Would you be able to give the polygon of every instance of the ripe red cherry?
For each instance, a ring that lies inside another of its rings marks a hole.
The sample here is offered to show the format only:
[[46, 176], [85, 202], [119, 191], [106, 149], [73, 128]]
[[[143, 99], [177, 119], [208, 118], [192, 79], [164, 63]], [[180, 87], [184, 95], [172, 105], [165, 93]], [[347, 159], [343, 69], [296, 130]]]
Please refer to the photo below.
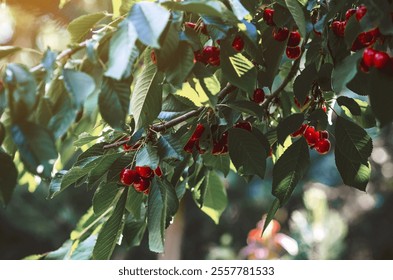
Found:
[[248, 131], [251, 131], [252, 130], [252, 126], [250, 122], [239, 122], [235, 124], [234, 127], [237, 128], [244, 129]]
[[263, 102], [265, 98], [265, 93], [262, 88], [258, 88], [254, 90], [253, 97], [252, 99], [254, 102], [259, 104]]
[[288, 47], [286, 49], [286, 54], [289, 59], [294, 59], [292, 60], [299, 58], [301, 54], [301, 49], [298, 45], [297, 47], [292, 47], [294, 48]]
[[233, 41], [232, 44], [232, 46], [236, 51], [241, 52], [244, 48], [244, 41], [240, 36], [236, 36]]
[[134, 189], [138, 192], [143, 192], [147, 190], [150, 186], [151, 182], [149, 179], [143, 178], [139, 178], [133, 185]]
[[270, 8], [266, 8], [263, 13], [263, 18], [267, 25], [271, 26], [275, 26], [275, 24], [273, 20], [274, 12], [275, 12], [274, 10]]
[[153, 170], [148, 166], [136, 166], [135, 169], [137, 173], [138, 173], [140, 177], [145, 178], [150, 178], [154, 176]]
[[292, 31], [291, 33], [290, 31], [289, 38], [287, 44], [288, 47], [295, 47], [299, 45], [301, 40], [301, 37], [299, 32], [297, 31]]
[[382, 69], [386, 67], [384, 66], [387, 66], [390, 60], [390, 58], [388, 54], [384, 52], [379, 52], [379, 51], [375, 53], [373, 63], [374, 63], [374, 67], [378, 69]]
[[357, 39], [359, 40], [360, 44], [364, 46], [365, 47], [372, 45], [376, 40], [377, 38], [372, 31], [368, 31], [370, 32], [363, 32], [358, 35]]
[[363, 5], [362, 5], [358, 7], [356, 11], [356, 19], [359, 21], [364, 17], [367, 12], [367, 7]]
[[363, 63], [368, 67], [373, 67], [374, 65], [374, 57], [376, 53], [376, 51], [375, 50], [371, 48], [368, 48], [364, 50], [362, 58]]
[[214, 66], [219, 66], [220, 64], [220, 49], [216, 47], [212, 46], [205, 46], [203, 50], [203, 60], [207, 63]]
[[277, 41], [281, 42], [286, 40], [287, 39], [289, 35], [289, 31], [288, 28], [284, 27], [282, 28], [274, 28], [273, 33], [273, 38]]
[[345, 33], [346, 22], [342, 21], [333, 21], [332, 24], [332, 30], [336, 36], [340, 37], [344, 37]]
[[198, 123], [195, 130], [192, 135], [190, 139], [191, 140], [196, 141], [194, 140], [199, 140], [201, 137], [205, 129], [204, 125], [199, 123]]
[[297, 137], [304, 134], [304, 133], [308, 126], [307, 124], [302, 124], [300, 128], [298, 130], [291, 134], [292, 137]]
[[352, 15], [356, 14], [356, 11], [358, 10], [354, 9], [351, 9], [347, 10], [347, 11], [345, 15], [345, 19], [348, 21]]
[[158, 166], [154, 171], [155, 175], [157, 175], [159, 177], [163, 176], [162, 175], [162, 171], [160, 167]]
[[225, 145], [219, 141], [214, 141], [213, 144], [212, 154], [214, 155], [218, 155], [222, 154], [223, 150], [224, 152], [224, 147]]
[[138, 173], [134, 170], [129, 169], [125, 168], [121, 171], [120, 176], [120, 181], [123, 185], [127, 185], [128, 186], [135, 182], [135, 181], [139, 180], [140, 177]]
[[331, 145], [330, 141], [327, 139], [320, 139], [315, 145], [315, 150], [320, 154], [326, 154], [330, 151]]
[[315, 145], [316, 143], [319, 139], [319, 132], [315, 130], [316, 129], [312, 126], [308, 126], [304, 132], [304, 136], [308, 144], [311, 146]]

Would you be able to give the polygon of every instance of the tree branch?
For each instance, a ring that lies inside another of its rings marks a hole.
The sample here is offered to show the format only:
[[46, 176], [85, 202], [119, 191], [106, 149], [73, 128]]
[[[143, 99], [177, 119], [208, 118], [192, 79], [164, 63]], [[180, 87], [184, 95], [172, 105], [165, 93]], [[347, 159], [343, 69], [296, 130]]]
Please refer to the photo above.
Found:
[[222, 92], [219, 92], [218, 96], [217, 96], [219, 101], [223, 100], [226, 96], [238, 88], [233, 85], [229, 83], [220, 91]]
[[[65, 58], [68, 58], [80, 50], [86, 47], [87, 44], [90, 39], [86, 40], [87, 41], [82, 42], [76, 46], [72, 47], [74, 48], [69, 48], [63, 51], [56, 57], [56, 61], [61, 61]], [[30, 72], [33, 73], [40, 71], [43, 69], [44, 69], [44, 65], [41, 63], [35, 66], [30, 69]]]
[[183, 115], [173, 119], [167, 122], [162, 123], [151, 126], [150, 129], [156, 132], [161, 132], [166, 130], [169, 128], [181, 123], [181, 122], [185, 121], [190, 118], [197, 116], [206, 108], [202, 106], [197, 109], [191, 111]]

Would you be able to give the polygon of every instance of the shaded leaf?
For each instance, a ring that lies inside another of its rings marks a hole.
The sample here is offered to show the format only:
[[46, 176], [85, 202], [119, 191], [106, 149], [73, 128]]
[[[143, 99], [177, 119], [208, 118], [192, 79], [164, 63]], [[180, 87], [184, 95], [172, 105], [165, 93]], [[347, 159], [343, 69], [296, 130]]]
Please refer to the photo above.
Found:
[[304, 121], [304, 115], [303, 113], [299, 113], [297, 114], [293, 114], [284, 119], [278, 124], [277, 129], [278, 142], [282, 145], [283, 145], [285, 141], [288, 136], [296, 131], [300, 128]]
[[299, 30], [299, 32], [303, 38], [305, 38], [307, 34], [306, 33], [306, 26], [305, 15], [302, 7], [298, 1], [299, 0], [285, 0], [288, 9], [292, 15]]
[[111, 206], [117, 202], [124, 190], [124, 187], [119, 186], [117, 183], [112, 182], [106, 183], [108, 182], [101, 182], [94, 195], [92, 205], [93, 203], [93, 209], [96, 216], [100, 216], [103, 213]]
[[9, 155], [0, 150], [0, 201], [1, 201], [6, 205], [10, 202], [12, 195], [17, 183], [18, 173], [18, 172], [12, 159]]
[[279, 157], [273, 168], [273, 173], [272, 194], [279, 199], [280, 206], [283, 206], [289, 199], [294, 189], [298, 183], [304, 176], [310, 164], [309, 148], [304, 138], [300, 138], [285, 150], [281, 157]]
[[359, 116], [361, 113], [361, 109], [358, 103], [352, 98], [350, 98], [345, 96], [341, 96], [337, 98], [337, 101], [338, 105], [347, 107], [351, 113], [352, 115]]
[[78, 43], [82, 41], [91, 30], [95, 25], [106, 17], [107, 17], [107, 14], [103, 12], [100, 12], [96, 13], [86, 15], [83, 15], [71, 21], [67, 28], [67, 30], [71, 36], [71, 42], [74, 43]]

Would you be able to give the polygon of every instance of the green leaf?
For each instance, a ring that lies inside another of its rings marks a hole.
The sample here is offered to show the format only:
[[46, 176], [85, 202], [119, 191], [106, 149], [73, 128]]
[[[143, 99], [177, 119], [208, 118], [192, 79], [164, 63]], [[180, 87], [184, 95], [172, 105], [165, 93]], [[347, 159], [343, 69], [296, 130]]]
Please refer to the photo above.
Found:
[[225, 40], [222, 44], [220, 55], [221, 66], [222, 72], [224, 76], [230, 83], [247, 92], [252, 93], [255, 88], [255, 86], [257, 75], [257, 71], [253, 63], [248, 59], [241, 53], [236, 53], [233, 48], [230, 44], [229, 40]]
[[273, 168], [273, 173], [272, 194], [280, 200], [280, 206], [283, 206], [289, 199], [292, 193], [298, 182], [302, 179], [306, 172], [310, 164], [309, 148], [304, 138], [301, 138], [295, 142], [287, 149], [285, 151], [275, 164]]
[[293, 88], [294, 94], [299, 103], [302, 104], [305, 102], [307, 96], [308, 96], [312, 86], [314, 82], [317, 78], [317, 71], [315, 65], [316, 64], [309, 64], [302, 72], [301, 74], [297, 76], [294, 82]]
[[148, 166], [153, 169], [153, 170], [157, 168], [160, 159], [158, 155], [158, 150], [150, 144], [146, 144], [145, 146], [138, 151], [136, 159], [136, 166]]
[[303, 113], [299, 113], [297, 114], [293, 114], [284, 119], [278, 124], [277, 129], [278, 142], [282, 145], [283, 145], [285, 141], [288, 136], [296, 131], [300, 128], [304, 121], [304, 115]]
[[149, 2], [139, 2], [132, 6], [131, 10], [129, 14], [128, 19], [132, 22], [135, 27], [139, 40], [146, 45], [155, 48], [160, 49], [159, 39], [166, 26], [169, 19], [170, 15], [169, 11], [159, 5], [155, 3]]
[[355, 16], [353, 16], [346, 22], [345, 31], [345, 36], [344, 36], [346, 44], [348, 48], [351, 48], [355, 40], [359, 34], [361, 30], [361, 28], [359, 22]]
[[122, 156], [122, 153], [115, 153], [117, 154], [112, 154], [93, 156], [81, 159], [64, 175], [61, 184], [61, 191], [63, 191], [68, 187], [74, 184], [79, 180], [84, 177], [88, 175], [90, 176], [89, 181], [93, 182], [103, 175], [116, 160]]
[[66, 174], [66, 171], [63, 170], [56, 173], [51, 180], [49, 187], [49, 189], [48, 198], [51, 199], [61, 190], [61, 182], [63, 178], [64, 174]]
[[345, 96], [341, 96], [337, 98], [337, 101], [338, 105], [347, 107], [351, 113], [352, 115], [359, 116], [361, 113], [361, 109], [358, 103], [352, 98], [350, 98]]
[[89, 260], [91, 259], [93, 254], [93, 250], [97, 241], [97, 235], [95, 234], [91, 235], [87, 238], [81, 242], [77, 246], [72, 253], [71, 258], [71, 260]]
[[304, 39], [307, 35], [306, 30], [306, 26], [305, 15], [303, 9], [303, 8], [297, 0], [285, 0], [288, 9], [292, 15], [299, 30], [299, 32]]
[[136, 82], [134, 90], [132, 94], [131, 101], [131, 110], [135, 119], [136, 126], [136, 130], [142, 127], [148, 127], [156, 118], [159, 114], [161, 110], [162, 102], [162, 75], [157, 72], [156, 66], [151, 62], [149, 62], [138, 76]]
[[71, 97], [65, 92], [59, 92], [61, 95], [58, 105], [60, 106], [60, 108], [56, 108], [55, 115], [52, 116], [48, 124], [48, 128], [53, 134], [56, 139], [62, 137], [75, 122], [76, 117], [78, 112], [78, 110], [72, 103]]
[[131, 215], [129, 215], [129, 217], [126, 221], [123, 232], [125, 241], [129, 247], [139, 246], [141, 244], [144, 234], [145, 233], [147, 224], [146, 224], [145, 220], [139, 221], [141, 220], [136, 220], [131, 217]]
[[12, 63], [7, 65], [5, 72], [4, 80], [7, 89], [12, 97], [12, 118], [15, 120], [25, 120], [29, 116], [33, 109], [36, 102], [36, 89], [37, 85], [34, 77], [26, 66], [18, 64]]
[[173, 85], [178, 88], [180, 88], [186, 79], [190, 74], [194, 66], [193, 58], [194, 60], [194, 54], [193, 50], [189, 44], [185, 42], [180, 42], [180, 43], [176, 52], [176, 56], [175, 60], [171, 63], [169, 68], [165, 71], [166, 76], [166, 80]]
[[53, 168], [53, 165], [58, 156], [54, 142], [54, 139], [50, 132], [43, 127], [29, 122], [22, 122], [24, 123], [14, 124], [11, 128], [12, 137], [19, 150], [21, 158], [26, 168], [33, 173], [48, 178], [51, 176], [51, 172]]
[[114, 250], [116, 245], [119, 241], [123, 229], [124, 223], [124, 217], [125, 205], [127, 197], [127, 192], [124, 192], [117, 204], [113, 212], [108, 220], [104, 224], [98, 236], [96, 244], [93, 251], [93, 259], [100, 260], [109, 260]]
[[241, 1], [237, 0], [230, 0], [228, 1], [232, 9], [232, 10], [236, 16], [238, 20], [242, 20], [245, 17], [251, 13], [242, 5]]
[[204, 165], [212, 169], [213, 170], [222, 172], [225, 177], [229, 174], [230, 168], [230, 158], [228, 154], [220, 155], [213, 155], [210, 153], [206, 153], [202, 155]]
[[356, 124], [350, 121], [338, 116], [337, 118], [335, 130], [336, 146], [350, 159], [357, 162], [367, 165], [368, 163], [368, 158], [370, 157], [373, 147], [372, 141], [370, 137], [365, 130]]
[[63, 73], [64, 83], [66, 90], [72, 95], [73, 105], [79, 108], [83, 106], [88, 96], [94, 92], [96, 86], [94, 81], [92, 77], [87, 74], [86, 73], [70, 69], [63, 69]]
[[328, 125], [328, 117], [326, 113], [323, 109], [316, 109], [311, 113], [309, 117], [309, 121], [312, 122], [317, 129], [318, 130], [326, 130], [326, 129]]
[[70, 255], [71, 255], [73, 242], [72, 240], [66, 240], [60, 248], [56, 250], [51, 252], [45, 256], [45, 260], [64, 260], [69, 259]]
[[132, 214], [135, 219], [140, 219], [141, 217], [141, 211], [142, 203], [144, 199], [144, 194], [136, 191], [133, 187], [129, 188], [128, 193], [126, 205], [126, 209]]
[[205, 213], [217, 224], [219, 223], [219, 219], [226, 208], [228, 203], [227, 195], [226, 192], [225, 187], [221, 179], [217, 174], [217, 173], [213, 171], [209, 171], [207, 175], [206, 189], [204, 193], [203, 205], [201, 205], [201, 210]]
[[170, 23], [165, 29], [161, 37], [160, 42], [161, 48], [153, 50], [152, 51], [156, 57], [157, 63], [157, 68], [161, 71], [163, 71], [174, 64], [174, 63], [178, 58], [177, 50], [179, 46], [179, 34], [178, 29], [175, 23]]
[[357, 72], [357, 64], [362, 55], [362, 52], [356, 52], [350, 56], [346, 57], [343, 61], [334, 68], [332, 76], [332, 83], [334, 91], [339, 95], [346, 86], [355, 76]]
[[322, 64], [318, 73], [318, 84], [323, 91], [332, 91], [332, 78], [333, 64], [329, 63], [324, 63], [323, 66]]
[[256, 137], [256, 136], [249, 132], [243, 129], [233, 128], [229, 130], [229, 139], [228, 144], [230, 157], [233, 163], [240, 174], [247, 175], [257, 175], [261, 178], [264, 178], [265, 171], [266, 165], [266, 158], [267, 154], [263, 146]]
[[171, 160], [169, 159], [182, 160], [183, 156], [178, 152], [181, 151], [183, 147], [180, 143], [177, 138], [176, 138], [171, 134], [167, 135], [162, 135], [158, 140], [158, 141], [157, 145], [159, 158], [162, 160]]
[[362, 191], [365, 191], [370, 178], [371, 172], [371, 167], [368, 161], [367, 164], [363, 164], [353, 159], [345, 153], [341, 151], [338, 145], [336, 145], [335, 152], [335, 160], [337, 168], [343, 180], [344, 184], [358, 189]]
[[20, 51], [21, 49], [20, 47], [10, 46], [0, 46], [0, 59], [2, 59], [8, 56]]
[[12, 159], [9, 155], [0, 150], [0, 167], [1, 165], [0, 172], [0, 201], [2, 201], [4, 205], [6, 205], [10, 202], [12, 195], [17, 183], [18, 173], [18, 172]]
[[353, 99], [359, 108], [361, 113], [357, 116], [358, 115], [353, 115], [350, 110], [346, 107], [343, 108], [344, 111], [346, 115], [356, 123], [364, 128], [371, 128], [376, 126], [376, 120], [374, 114], [370, 105], [369, 106], [369, 102], [358, 99]]
[[128, 19], [124, 19], [119, 25], [118, 29], [113, 36], [110, 42], [109, 53], [109, 57], [108, 68], [106, 72], [105, 71], [105, 76], [109, 77], [116, 80], [121, 80], [125, 78], [130, 66], [136, 59], [139, 55], [138, 49], [135, 49], [135, 43], [137, 39], [137, 34], [134, 26]]
[[230, 101], [225, 105], [231, 108], [240, 112], [249, 114], [258, 118], [259, 119], [261, 119], [263, 115], [263, 110], [261, 106], [260, 106], [256, 103], [252, 101], [242, 100], [237, 100], [233, 101]]
[[198, 14], [215, 17], [221, 18], [228, 13], [228, 9], [226, 7], [222, 2], [218, 1], [208, 1], [192, 0], [179, 2], [168, 1], [161, 4], [171, 10], [176, 10], [188, 12]]
[[160, 188], [155, 179], [153, 179], [152, 186], [150, 187], [150, 191], [148, 199], [148, 214], [147, 218], [149, 235], [148, 233], [149, 245], [149, 249], [154, 252], [159, 253], [164, 252], [164, 242], [165, 218], [165, 200], [161, 193]]
[[124, 187], [119, 186], [117, 183], [112, 182], [106, 183], [108, 182], [101, 182], [95, 193], [93, 197], [93, 209], [96, 216], [100, 216], [102, 214], [111, 206], [117, 202], [124, 190]]
[[277, 197], [273, 202], [268, 212], [265, 220], [264, 223], [262, 234], [263, 234], [269, 225], [270, 223], [273, 219], [280, 206], [280, 201]]
[[114, 80], [110, 78], [104, 77], [103, 79], [98, 101], [100, 112], [103, 118], [110, 126], [114, 128], [119, 129], [123, 128], [127, 116], [129, 111], [130, 97], [131, 92], [130, 87], [130, 81], [120, 81]]
[[95, 136], [90, 134], [86, 132], [82, 132], [78, 137], [78, 139], [73, 142], [73, 145], [76, 147], [81, 147], [94, 141], [101, 137], [102, 136]]
[[107, 17], [107, 14], [103, 12], [97, 12], [99, 13], [95, 13], [81, 16], [71, 21], [67, 28], [68, 31], [71, 36], [71, 42], [74, 43], [78, 43], [85, 39], [86, 35], [94, 28], [96, 24], [102, 20]]

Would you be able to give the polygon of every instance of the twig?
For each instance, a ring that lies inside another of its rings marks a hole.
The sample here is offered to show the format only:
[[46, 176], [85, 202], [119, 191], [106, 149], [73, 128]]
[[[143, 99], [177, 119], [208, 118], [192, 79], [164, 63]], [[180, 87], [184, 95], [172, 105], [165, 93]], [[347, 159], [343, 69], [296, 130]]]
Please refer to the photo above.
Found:
[[220, 91], [222, 92], [219, 92], [218, 97], [217, 95], [219, 101], [223, 100], [226, 96], [232, 92], [237, 89], [235, 86], [229, 83]]
[[150, 129], [156, 132], [161, 132], [166, 130], [169, 128], [181, 123], [182, 122], [188, 119], [199, 115], [199, 114], [206, 108], [202, 106], [197, 109], [191, 111], [183, 115], [173, 119], [167, 122], [151, 126]]
[[[85, 41], [72, 48], [69, 48], [63, 51], [56, 57], [56, 61], [61, 61], [65, 58], [67, 58], [71, 56], [80, 50], [86, 47], [87, 44], [90, 39], [89, 39]], [[44, 68], [44, 65], [41, 63], [31, 68], [30, 71], [32, 73], [38, 72]]]

